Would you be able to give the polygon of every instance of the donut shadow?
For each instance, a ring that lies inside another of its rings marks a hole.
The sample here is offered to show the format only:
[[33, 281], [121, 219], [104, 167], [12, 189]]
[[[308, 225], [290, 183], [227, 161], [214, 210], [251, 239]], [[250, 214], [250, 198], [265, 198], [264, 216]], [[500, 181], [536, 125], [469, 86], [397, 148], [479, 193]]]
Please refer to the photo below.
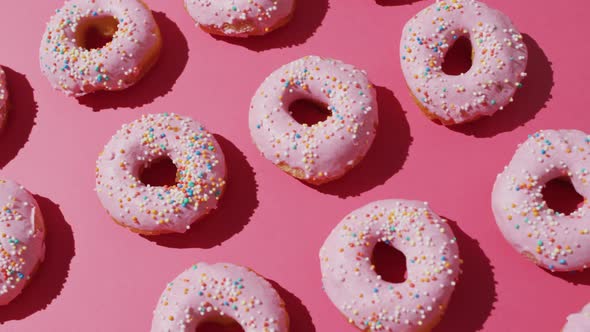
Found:
[[515, 94], [513, 102], [507, 105], [504, 109], [497, 112], [491, 116], [482, 118], [470, 123], [448, 126], [451, 130], [475, 137], [492, 137], [504, 132], [509, 132], [525, 124], [529, 121], [535, 118], [536, 114], [545, 107], [548, 101], [552, 99], [551, 90], [554, 85], [552, 65], [546, 55], [541, 48], [533, 38], [527, 34], [523, 34], [524, 40], [528, 50], [527, 76], [523, 81], [523, 87]]
[[8, 111], [6, 124], [0, 133], [0, 168], [4, 168], [9, 162], [15, 158], [27, 142], [34, 126], [36, 117], [38, 110], [38, 105], [34, 97], [34, 90], [25, 75], [3, 66], [4, 71], [6, 75], [8, 95]]
[[46, 232], [45, 242], [46, 246], [46, 253], [45, 260], [40, 265], [38, 271], [34, 274], [29, 283], [23, 290], [21, 294], [10, 303], [0, 308], [0, 324], [14, 320], [20, 320], [46, 308], [53, 300], [59, 296], [68, 277], [71, 261], [75, 254], [75, 247], [74, 236], [71, 227], [66, 221], [58, 205], [47, 198], [38, 195], [34, 195], [44, 217]]
[[108, 109], [129, 108], [137, 108], [153, 102], [157, 98], [162, 97], [171, 92], [174, 85], [182, 73], [187, 64], [189, 56], [189, 49], [187, 40], [179, 27], [162, 12], [153, 12], [153, 15], [159, 27], [162, 37], [162, 47], [160, 56], [156, 63], [146, 75], [138, 82], [134, 85], [124, 90], [118, 91], [99, 91], [77, 98], [79, 103], [84, 106], [91, 108], [96, 112]]
[[290, 22], [274, 31], [262, 36], [253, 36], [245, 38], [211, 35], [214, 39], [247, 48], [253, 51], [259, 52], [272, 49], [293, 47], [302, 44], [312, 37], [320, 26], [328, 11], [329, 7], [329, 0], [296, 0], [295, 9], [294, 13]]
[[226, 160], [228, 175], [227, 187], [217, 209], [200, 221], [195, 222], [187, 232], [182, 234], [144, 235], [141, 236], [161, 246], [173, 248], [211, 248], [219, 245], [241, 231], [249, 222], [259, 204], [257, 197], [258, 186], [255, 177], [255, 172], [243, 153], [232, 142], [215, 133], [214, 137], [220, 145]]
[[421, 0], [376, 0], [376, 3], [381, 6], [394, 6], [411, 5], [417, 2], [423, 1]]
[[376, 86], [377, 92], [379, 119], [379, 123], [375, 139], [365, 158], [354, 168], [340, 179], [318, 186], [306, 184], [322, 193], [338, 196], [344, 198], [359, 195], [378, 186], [383, 184], [390, 178], [401, 170], [408, 156], [410, 146], [413, 140], [410, 131], [410, 127], [405, 115], [405, 112], [391, 90], [384, 87]]
[[581, 271], [557, 272], [553, 272], [544, 268], [540, 267], [542, 269], [547, 273], [575, 285], [590, 285], [590, 269], [586, 269]]
[[316, 330], [311, 316], [308, 310], [299, 298], [295, 295], [284, 288], [277, 282], [273, 280], [266, 279], [278, 293], [285, 303], [285, 306], [289, 316], [289, 332], [315, 332]]
[[480, 246], [477, 240], [468, 235], [461, 230], [456, 222], [446, 218], [457, 240], [461, 257], [463, 261], [461, 268], [462, 272], [459, 277], [459, 280], [450, 300], [447, 310], [442, 318], [441, 322], [433, 329], [433, 332], [454, 331], [478, 331], [482, 329], [484, 324], [494, 308], [494, 304], [497, 300], [496, 285], [492, 263]]

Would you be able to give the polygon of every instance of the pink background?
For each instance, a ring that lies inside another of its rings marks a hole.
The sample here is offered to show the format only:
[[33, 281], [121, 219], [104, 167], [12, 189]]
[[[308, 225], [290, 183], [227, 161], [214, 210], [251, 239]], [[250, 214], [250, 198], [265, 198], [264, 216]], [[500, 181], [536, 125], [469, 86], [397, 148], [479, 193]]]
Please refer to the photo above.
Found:
[[[45, 23], [63, 0], [4, 0], [0, 6], [0, 63], [7, 68], [13, 107], [8, 129], [0, 138], [0, 176], [17, 180], [38, 195], [48, 224], [47, 258], [38, 275], [17, 301], [0, 309], [0, 330], [19, 331], [55, 330], [66, 331], [148, 331], [153, 310], [164, 285], [192, 263], [224, 261], [249, 266], [280, 285], [293, 319], [293, 331], [354, 331], [322, 292], [318, 256], [319, 247], [334, 225], [350, 211], [379, 198], [404, 198], [430, 201], [433, 210], [455, 221], [464, 263], [464, 273], [438, 331], [559, 331], [568, 313], [579, 310], [590, 298], [590, 272], [554, 276], [524, 260], [506, 243], [495, 224], [490, 207], [490, 192], [496, 175], [510, 159], [517, 144], [529, 134], [541, 128], [574, 128], [589, 131], [590, 114], [585, 108], [590, 104], [587, 29], [588, 1], [572, 0], [565, 5], [545, 5], [548, 1], [520, 0], [488, 0], [489, 4], [507, 13], [525, 35], [530, 54], [529, 75], [514, 104], [495, 116], [461, 128], [448, 129], [428, 121], [412, 102], [402, 78], [398, 57], [400, 32], [407, 19], [433, 1], [395, 0], [299, 0], [295, 18], [288, 27], [262, 38], [239, 41], [214, 38], [194, 27], [180, 0], [148, 0], [162, 29], [166, 48], [158, 66], [137, 86], [122, 93], [101, 94], [77, 100], [53, 91], [38, 68], [38, 48]], [[365, 161], [341, 181], [316, 189], [289, 177], [260, 156], [249, 136], [247, 118], [250, 98], [264, 77], [281, 65], [306, 54], [330, 56], [366, 69], [379, 90], [381, 128], [377, 140]], [[167, 111], [194, 117], [218, 135], [229, 164], [231, 183], [220, 210], [188, 234], [147, 239], [120, 228], [110, 220], [93, 191], [95, 160], [105, 143], [120, 126], [144, 114]]]

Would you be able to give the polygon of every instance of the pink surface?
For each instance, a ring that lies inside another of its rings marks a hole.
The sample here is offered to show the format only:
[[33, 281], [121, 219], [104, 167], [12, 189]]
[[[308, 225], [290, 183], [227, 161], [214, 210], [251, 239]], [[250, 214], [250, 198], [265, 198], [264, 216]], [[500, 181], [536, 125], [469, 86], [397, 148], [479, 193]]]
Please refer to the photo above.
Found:
[[[67, 331], [147, 331], [150, 327], [152, 312], [166, 283], [197, 261], [225, 261], [250, 266], [280, 286], [293, 318], [293, 331], [353, 331], [321, 289], [318, 250], [333, 227], [349, 212], [371, 201], [388, 198], [427, 200], [435, 212], [455, 221], [465, 271], [438, 331], [558, 331], [568, 314], [579, 311], [590, 297], [590, 273], [554, 276], [521, 258], [503, 238], [493, 219], [490, 203], [493, 181], [526, 136], [542, 128], [575, 128], [588, 132], [590, 95], [585, 89], [590, 76], [587, 61], [590, 44], [583, 42], [588, 2], [573, 0], [566, 6], [544, 6], [538, 1], [489, 0], [489, 4], [510, 16], [525, 36], [530, 58], [524, 88], [516, 95], [516, 102], [492, 118], [451, 130], [428, 121], [413, 103], [403, 81], [398, 58], [400, 33], [405, 21], [431, 1], [393, 0], [329, 0], [308, 0], [301, 0], [293, 22], [286, 28], [256, 40], [215, 39], [196, 28], [180, 0], [149, 0], [163, 33], [165, 48], [161, 62], [140, 85], [122, 93], [91, 95], [78, 101], [54, 91], [38, 69], [38, 46], [47, 20], [63, 0], [22, 0], [0, 4], [1, 65], [6, 66], [13, 107], [7, 130], [0, 137], [0, 177], [12, 178], [39, 196], [48, 229], [47, 258], [37, 277], [17, 301], [0, 310], [1, 330], [16, 331], [56, 330]], [[317, 189], [303, 184], [282, 172], [259, 154], [248, 133], [248, 108], [251, 97], [264, 78], [281, 65], [307, 54], [330, 56], [367, 70], [372, 81], [379, 86], [380, 128], [374, 147], [360, 166], [338, 182]], [[165, 111], [192, 116], [217, 135], [228, 160], [230, 182], [220, 210], [187, 235], [145, 239], [112, 223], [93, 191], [96, 156], [119, 127], [143, 114]]]

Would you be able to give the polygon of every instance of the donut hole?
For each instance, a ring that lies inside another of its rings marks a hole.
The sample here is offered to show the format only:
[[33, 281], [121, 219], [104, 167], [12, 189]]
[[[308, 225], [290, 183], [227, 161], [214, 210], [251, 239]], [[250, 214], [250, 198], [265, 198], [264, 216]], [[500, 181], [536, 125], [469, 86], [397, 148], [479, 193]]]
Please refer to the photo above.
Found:
[[469, 71], [472, 65], [473, 51], [471, 42], [468, 36], [461, 36], [456, 39], [447, 52], [442, 63], [442, 71], [448, 75], [457, 76]]
[[380, 276], [382, 280], [392, 283], [403, 283], [407, 278], [407, 273], [406, 258], [404, 254], [391, 245], [381, 241], [375, 245], [371, 258], [371, 262], [375, 268], [375, 272]]
[[331, 113], [328, 109], [327, 105], [320, 103], [316, 101], [305, 99], [297, 100], [290, 104], [289, 108], [289, 112], [295, 121], [303, 125], [311, 126], [324, 121], [330, 117]]
[[77, 27], [75, 36], [77, 45], [82, 48], [89, 50], [102, 48], [111, 42], [118, 29], [118, 20], [112, 16], [98, 16], [87, 18], [81, 21]]
[[568, 215], [574, 212], [584, 204], [584, 197], [579, 194], [574, 187], [569, 177], [561, 177], [548, 181], [542, 189], [542, 195], [547, 207], [559, 213]]
[[169, 157], [163, 157], [146, 164], [140, 173], [139, 179], [143, 184], [153, 186], [155, 187], [172, 186], [176, 185], [177, 171], [177, 167]]
[[230, 318], [224, 317], [222, 318], [217, 318], [214, 320], [208, 320], [204, 321], [197, 325], [195, 332], [244, 332], [244, 329], [234, 320]]

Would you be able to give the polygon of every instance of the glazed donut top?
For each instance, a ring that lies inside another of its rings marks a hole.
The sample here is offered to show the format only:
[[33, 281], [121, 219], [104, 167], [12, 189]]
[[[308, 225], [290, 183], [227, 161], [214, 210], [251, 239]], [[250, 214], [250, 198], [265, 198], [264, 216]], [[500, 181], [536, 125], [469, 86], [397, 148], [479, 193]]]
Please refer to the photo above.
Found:
[[[508, 17], [480, 2], [472, 0], [438, 0], [434, 4], [421, 11], [404, 26], [401, 42], [401, 64], [408, 86], [421, 105], [446, 123], [459, 123], [472, 120], [482, 115], [490, 115], [510, 102], [516, 89], [522, 86], [521, 81], [526, 75], [527, 49], [522, 36], [514, 26]], [[470, 70], [462, 75], [454, 76], [445, 74], [442, 70], [442, 63], [447, 52], [456, 39], [463, 36], [469, 36], [473, 49], [473, 64]]]
[[[375, 138], [378, 121], [378, 113], [375, 88], [369, 81], [365, 72], [340, 61], [316, 56], [306, 56], [281, 67], [266, 78], [252, 99], [249, 118], [251, 134], [255, 143], [264, 156], [279, 166], [285, 164], [302, 172], [304, 178], [312, 179], [335, 178], [342, 175], [365, 155]], [[296, 122], [288, 111], [290, 103], [302, 99], [307, 99], [326, 105], [331, 114], [326, 120], [310, 126]]]
[[[401, 200], [385, 200], [371, 203], [349, 214], [335, 228], [325, 242], [320, 251], [320, 257], [324, 289], [332, 301], [349, 320], [353, 324], [363, 331], [417, 331], [428, 330], [435, 325], [444, 311], [449, 300], [459, 274], [460, 262], [457, 243], [452, 231], [445, 220], [434, 214], [424, 202]], [[384, 242], [400, 250], [406, 256], [407, 278], [403, 283], [390, 283], [382, 280], [371, 261], [373, 250], [377, 242]]]
[[204, 26], [211, 26], [222, 31], [227, 35], [243, 37], [252, 34], [264, 34], [287, 19], [291, 14], [296, 0], [184, 0], [186, 9], [197, 23]]
[[581, 312], [569, 315], [567, 318], [567, 324], [563, 327], [562, 332], [586, 332], [590, 331], [590, 303], [583, 308]]
[[10, 180], [0, 180], [0, 305], [5, 305], [15, 298], [24, 288], [38, 264], [43, 260], [45, 251], [44, 238], [44, 225], [41, 212], [33, 196], [20, 185]]
[[[509, 242], [521, 253], [534, 260], [538, 264], [551, 270], [563, 271], [586, 268], [590, 260], [590, 223], [588, 211], [589, 206], [587, 198], [590, 197], [590, 136], [578, 130], [544, 130], [531, 135], [524, 144], [519, 146], [511, 162], [497, 178], [492, 195], [492, 205], [497, 224]], [[576, 191], [586, 198], [582, 207], [566, 216], [549, 208], [543, 198], [542, 189], [548, 181], [562, 177], [568, 177]]]
[[[220, 147], [212, 135], [196, 121], [173, 114], [164, 113], [145, 115], [137, 120], [123, 126], [107, 144], [97, 161], [97, 174], [96, 185], [97, 193], [104, 207], [116, 221], [133, 230], [148, 233], [175, 232], [185, 232], [195, 220], [203, 216], [216, 207], [225, 187], [226, 170], [224, 157]], [[139, 178], [144, 168], [152, 162], [168, 156], [177, 168], [176, 186], [153, 187], [142, 183]]]
[[181, 274], [168, 285], [161, 296], [154, 314], [151, 332], [178, 331], [194, 331], [202, 321], [212, 321], [224, 317], [231, 318], [241, 325], [245, 332], [287, 332], [289, 321], [283, 301], [269, 282], [248, 268], [225, 263], [211, 264], [200, 263], [193, 266]]
[[[141, 68], [148, 53], [153, 52], [160, 47], [160, 32], [151, 12], [141, 0], [72, 0], [65, 3], [49, 21], [41, 43], [40, 52], [41, 69], [55, 88], [61, 90], [68, 95], [80, 96], [98, 90], [121, 90], [135, 83], [142, 73]], [[99, 49], [86, 49], [78, 45], [76, 40], [78, 29], [82, 29], [90, 20], [103, 18], [111, 16], [118, 21], [117, 30], [111, 42]]]

